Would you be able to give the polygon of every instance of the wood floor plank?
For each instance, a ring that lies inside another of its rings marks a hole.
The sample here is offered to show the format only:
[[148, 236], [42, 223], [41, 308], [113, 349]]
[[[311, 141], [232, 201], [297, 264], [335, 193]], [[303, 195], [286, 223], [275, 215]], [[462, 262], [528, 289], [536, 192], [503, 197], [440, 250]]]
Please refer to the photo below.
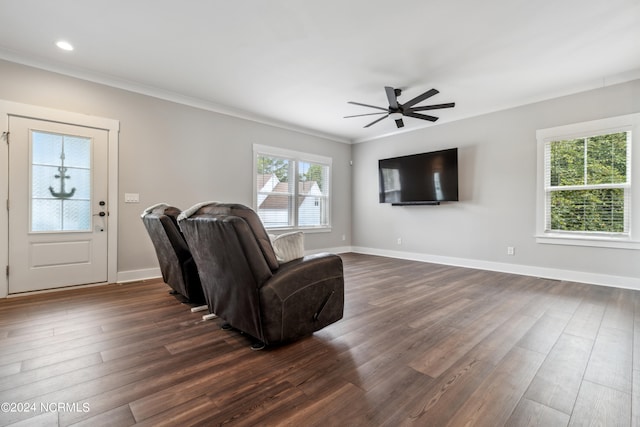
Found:
[[273, 383], [262, 389], [260, 393], [248, 395], [228, 406], [223, 406], [217, 414], [209, 416], [205, 421], [205, 425], [222, 425], [227, 424], [252, 426], [259, 425], [277, 425], [280, 419], [287, 418], [292, 408], [299, 409], [308, 405], [310, 400], [303, 392], [285, 381]]
[[446, 339], [411, 361], [410, 366], [415, 369], [432, 377], [438, 377], [458, 360], [490, 334], [526, 304], [526, 299], [513, 301], [509, 304], [503, 304], [491, 311], [476, 319], [475, 323], [466, 328], [451, 334]]
[[544, 356], [537, 352], [515, 346], [511, 351], [494, 371], [476, 390], [469, 398], [464, 405], [449, 421], [446, 425], [451, 426], [469, 425], [490, 427], [505, 424], [518, 404], [532, 379], [544, 360]]
[[[183, 375], [175, 380], [173, 385], [161, 389], [153, 393], [148, 393], [143, 397], [130, 403], [131, 409], [137, 421], [153, 416], [162, 411], [205, 394], [211, 396], [211, 401], [218, 406], [223, 408], [232, 406], [233, 398], [240, 399], [246, 394], [260, 396], [269, 394], [269, 383], [278, 382], [280, 377], [296, 363], [305, 365], [309, 359], [314, 360], [320, 356], [312, 353], [301, 356], [299, 360], [277, 364], [269, 363], [264, 365], [265, 372], [260, 375], [260, 366], [256, 366], [256, 359], [244, 348], [229, 354], [223, 361], [223, 357], [216, 358], [216, 369], [209, 369], [194, 378], [188, 378]], [[234, 391], [230, 393], [225, 391], [230, 389]]]
[[138, 343], [140, 335], [146, 336], [151, 331], [160, 334], [181, 329], [177, 324], [161, 328], [151, 321], [141, 323], [137, 322], [135, 326], [118, 331], [104, 332], [101, 328], [91, 329], [89, 334], [83, 333], [79, 335], [73, 332], [45, 338], [39, 338], [37, 342], [32, 342], [19, 345], [11, 340], [7, 341], [6, 346], [12, 348], [1, 352], [0, 363], [8, 363], [18, 360], [23, 360], [23, 370], [31, 369], [65, 359], [67, 354], [71, 354], [75, 357], [79, 356], [78, 349], [82, 348], [86, 355], [112, 346], [111, 340], [128, 340]]
[[6, 345], [2, 350], [2, 355], [10, 355], [15, 353], [28, 352], [32, 353], [43, 347], [58, 346], [66, 341], [71, 342], [87, 337], [92, 337], [103, 332], [100, 327], [89, 327], [82, 330], [66, 333], [57, 334], [53, 333], [45, 336], [41, 335], [35, 338], [32, 335], [30, 340], [21, 339], [27, 336], [23, 334], [17, 338], [13, 336], [5, 341]]
[[249, 337], [220, 329], [221, 319], [205, 322], [168, 291], [169, 287], [159, 280], [67, 290], [0, 300], [0, 401], [87, 403], [89, 412], [0, 412], [0, 425], [165, 426], [218, 425], [392, 426], [525, 425], [640, 425], [640, 292], [361, 254], [342, 254], [345, 276], [344, 319], [302, 340], [256, 352], [249, 350]]
[[386, 376], [393, 375], [398, 366], [409, 365], [410, 360], [416, 353], [421, 354], [447, 340], [448, 337], [457, 332], [456, 330], [443, 324], [437, 324], [426, 330], [412, 331], [408, 333], [398, 330], [385, 340], [381, 337], [375, 340], [366, 339], [363, 343], [354, 347], [358, 352], [350, 351], [349, 356], [351, 357], [350, 364], [355, 367], [350, 371], [350, 375], [345, 377], [364, 390], [371, 390], [379, 381], [384, 380]]
[[601, 327], [595, 342], [593, 348], [584, 377], [584, 379], [604, 386], [610, 387], [625, 393], [632, 393], [632, 387], [633, 333], [619, 329]]
[[[192, 357], [179, 359], [167, 357], [169, 363], [157, 363], [153, 369], [143, 370], [131, 370], [102, 377], [90, 382], [79, 384], [72, 388], [63, 389], [58, 395], [63, 395], [67, 400], [69, 395], [76, 395], [83, 396], [83, 399], [91, 403], [91, 413], [70, 413], [61, 415], [61, 419], [70, 424], [78, 422], [87, 418], [113, 409], [127, 403], [131, 404], [144, 396], [151, 396], [165, 389], [178, 380], [189, 385], [199, 382], [201, 377], [211, 371], [216, 372], [215, 365], [223, 365], [222, 372], [229, 366], [229, 361], [239, 358], [239, 352], [225, 352], [224, 365], [221, 357], [215, 358], [208, 357], [208, 352], [194, 353]], [[166, 407], [172, 407], [174, 400], [166, 400]], [[220, 344], [219, 350], [224, 353], [224, 348]]]
[[402, 425], [430, 426], [437, 427], [446, 425], [456, 412], [464, 406], [469, 398], [482, 383], [493, 373], [495, 366], [489, 362], [469, 357], [460, 360], [438, 378], [432, 381], [431, 385], [415, 393], [411, 396], [407, 396], [406, 403], [389, 414], [383, 413], [375, 416], [382, 419], [383, 415], [387, 419], [381, 424], [390, 427]]
[[526, 398], [562, 412], [568, 415], [572, 412], [589, 359], [593, 345], [593, 341], [589, 339], [567, 334], [563, 334], [558, 340], [532, 381], [525, 395]]
[[129, 331], [123, 335], [116, 335], [96, 334], [79, 339], [61, 342], [53, 345], [45, 345], [36, 349], [10, 354], [4, 357], [5, 360], [22, 360], [22, 371], [26, 371], [42, 367], [77, 358], [81, 356], [97, 353], [108, 350], [116, 343], [122, 343], [123, 346], [127, 343], [136, 343], [140, 338], [140, 334], [146, 334], [152, 331], [158, 334], [163, 333], [157, 329], [152, 325], [145, 325], [143, 330], [137, 329], [133, 331]]
[[602, 327], [609, 328], [620, 329], [626, 331], [633, 331], [634, 325], [634, 311], [633, 292], [626, 289], [614, 289], [609, 299], [602, 321]]
[[207, 396], [200, 396], [196, 398], [166, 410], [154, 416], [135, 423], [136, 427], [164, 427], [181, 426], [206, 425], [204, 422], [217, 415], [220, 411], [211, 401]]
[[465, 309], [468, 306], [475, 300], [468, 298], [461, 298], [456, 295], [456, 297], [452, 299], [451, 303], [440, 304], [432, 310], [428, 310], [427, 313], [420, 312], [415, 314], [416, 320], [411, 321], [407, 324], [411, 328], [417, 329], [429, 327], [435, 323], [443, 320], [447, 316]]
[[[21, 362], [8, 363], [0, 366], [0, 378], [6, 377], [9, 376], [14, 375], [20, 372], [21, 368]], [[1, 388], [4, 383], [5, 385], [4, 380], [1, 384], [0, 382], [0, 386]]]
[[[110, 375], [117, 375], [123, 377], [123, 382], [130, 384], [138, 378], [147, 375], [157, 375], [166, 371], [171, 362], [167, 357], [168, 353], [159, 354], [155, 351], [149, 351], [131, 359], [108, 363], [102, 363], [54, 376], [47, 376], [43, 379], [11, 388], [1, 394], [0, 400], [8, 402], [30, 402], [38, 407], [42, 403], [46, 404], [50, 402], [75, 402], [88, 403], [93, 410], [87, 416], [96, 416], [101, 405], [90, 399], [92, 395], [105, 388], [105, 384], [110, 384]], [[32, 417], [38, 413], [34, 414], [26, 413], [5, 414], [7, 424]], [[0, 425], [3, 425], [3, 414], [0, 414]]]
[[399, 410], [391, 419], [388, 425], [404, 425], [408, 423], [419, 425], [440, 426], [445, 424], [466, 401], [479, 385], [495, 368], [505, 356], [536, 321], [536, 319], [516, 313], [473, 348], [460, 360], [440, 376], [433, 386], [423, 391], [414, 399], [410, 399], [406, 410]]
[[5, 376], [0, 383], [0, 392], [10, 390], [13, 396], [16, 397], [18, 393], [16, 389], [23, 385], [31, 388], [33, 383], [46, 380], [55, 377], [67, 374], [72, 374], [84, 368], [91, 366], [95, 366], [102, 363], [102, 359], [98, 353], [94, 353], [68, 360], [62, 362], [44, 367], [23, 372], [19, 370], [12, 375]]
[[[363, 390], [351, 384], [345, 384], [322, 396], [318, 396], [307, 404], [298, 406], [292, 413], [288, 414], [286, 418], [289, 425], [322, 426], [331, 425], [370, 426], [371, 422], [367, 419], [367, 415], [371, 409], [364, 395]], [[241, 425], [253, 425], [260, 419], [240, 424]], [[326, 409], [331, 407], [331, 411]], [[268, 417], [265, 421], [268, 423]]]
[[100, 427], [123, 426], [131, 426], [137, 423], [136, 422], [128, 405], [122, 405], [122, 406], [86, 419], [86, 420], [73, 424], [74, 427]]
[[598, 333], [602, 320], [606, 306], [606, 303], [593, 303], [592, 301], [584, 300], [577, 309], [565, 328], [564, 333], [570, 334], [594, 340]]
[[527, 399], [522, 399], [504, 426], [515, 427], [566, 427], [570, 419], [569, 415], [534, 401]]
[[[58, 425], [58, 414], [52, 411], [50, 412], [44, 412], [34, 416], [27, 418], [23, 416], [21, 421], [12, 422], [10, 425], [13, 427], [49, 427]], [[0, 414], [0, 422], [2, 422], [4, 418], [8, 420], [10, 418]], [[3, 422], [1, 425], [5, 425]]]
[[540, 317], [536, 323], [521, 340], [517, 345], [544, 354], [548, 354], [556, 343], [566, 326], [571, 316], [569, 313], [564, 313], [556, 312], [552, 314], [546, 313]]
[[631, 398], [630, 394], [619, 391], [612, 388], [590, 382], [591, 381], [583, 381], [577, 401], [570, 420], [569, 426], [592, 426], [625, 427], [631, 425]]

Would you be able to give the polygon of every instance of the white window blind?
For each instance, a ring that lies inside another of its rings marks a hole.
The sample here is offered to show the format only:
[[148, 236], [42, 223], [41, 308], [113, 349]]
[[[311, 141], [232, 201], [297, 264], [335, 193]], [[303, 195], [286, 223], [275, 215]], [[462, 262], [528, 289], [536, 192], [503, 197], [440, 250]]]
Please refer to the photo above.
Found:
[[630, 226], [631, 186], [631, 160], [630, 156], [631, 140], [631, 131], [607, 133], [577, 138], [547, 141], [545, 145], [545, 186], [546, 198], [545, 231], [577, 233], [604, 233], [628, 235]]

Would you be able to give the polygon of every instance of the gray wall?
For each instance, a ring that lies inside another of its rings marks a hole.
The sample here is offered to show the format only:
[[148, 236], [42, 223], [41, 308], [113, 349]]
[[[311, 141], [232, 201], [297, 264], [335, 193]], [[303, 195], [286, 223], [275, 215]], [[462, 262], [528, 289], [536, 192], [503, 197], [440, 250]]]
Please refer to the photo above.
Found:
[[[620, 115], [640, 112], [640, 80], [432, 127], [417, 131], [353, 145], [353, 182], [354, 194], [352, 243], [359, 251], [422, 259], [443, 259], [459, 265], [479, 266], [535, 274], [545, 270], [574, 271], [599, 276], [623, 276], [630, 279], [623, 282], [635, 284], [640, 276], [640, 251], [632, 250], [535, 244], [536, 189], [536, 130], [556, 126]], [[377, 159], [429, 151], [459, 146], [460, 202], [433, 206], [394, 207], [378, 203]], [[507, 256], [507, 246], [515, 246], [515, 256]], [[636, 176], [640, 169], [640, 165], [634, 165]], [[634, 150], [640, 148], [636, 137]], [[397, 238], [402, 238], [402, 245], [397, 245]]]
[[[119, 237], [118, 272], [133, 272], [157, 267], [156, 259], [139, 217], [143, 207], [163, 201], [185, 208], [203, 200], [233, 201], [252, 205], [252, 144], [258, 143], [333, 157], [333, 232], [306, 235], [306, 247], [311, 250], [352, 246], [357, 250], [415, 258], [455, 261], [459, 264], [503, 269], [536, 274], [542, 269], [584, 272], [588, 274], [640, 278], [640, 251], [535, 244], [536, 145], [535, 130], [544, 128], [636, 112], [640, 112], [640, 80], [429, 128], [352, 146], [308, 135], [231, 117], [0, 60], [0, 99], [116, 119], [120, 121], [119, 192]], [[438, 206], [394, 207], [378, 204], [377, 159], [459, 146], [460, 166], [460, 202]], [[140, 193], [140, 204], [123, 204], [124, 192]], [[516, 247], [516, 256], [506, 256], [506, 246]], [[402, 238], [402, 246], [396, 243], [398, 237]], [[354, 167], [348, 166], [353, 155]]]
[[[198, 202], [212, 200], [242, 203], [251, 206], [253, 202], [252, 145], [257, 143], [333, 157], [333, 178], [332, 232], [307, 234], [305, 240], [307, 250], [350, 246], [351, 226], [351, 188], [350, 145], [187, 106], [5, 61], [0, 61], [0, 99], [120, 120], [119, 155], [119, 229], [118, 272], [127, 272], [157, 268], [157, 262], [154, 251], [140, 219], [140, 213], [147, 206], [160, 202], [166, 202], [184, 209]], [[123, 202], [125, 193], [140, 193], [140, 204], [127, 204]]]

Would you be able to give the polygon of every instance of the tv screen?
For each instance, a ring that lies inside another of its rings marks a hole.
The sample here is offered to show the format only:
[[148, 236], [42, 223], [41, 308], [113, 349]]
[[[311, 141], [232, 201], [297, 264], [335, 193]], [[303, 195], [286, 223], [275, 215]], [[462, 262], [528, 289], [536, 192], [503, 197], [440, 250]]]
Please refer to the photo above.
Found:
[[435, 204], [445, 201], [458, 201], [458, 175], [457, 148], [392, 158], [379, 160], [379, 198], [381, 203], [390, 203], [398, 205], [421, 204]]

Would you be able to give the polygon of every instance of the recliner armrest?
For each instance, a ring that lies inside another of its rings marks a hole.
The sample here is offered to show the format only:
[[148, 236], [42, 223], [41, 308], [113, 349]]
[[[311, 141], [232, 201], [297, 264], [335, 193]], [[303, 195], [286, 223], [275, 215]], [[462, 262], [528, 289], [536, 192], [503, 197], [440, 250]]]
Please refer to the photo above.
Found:
[[343, 276], [343, 265], [342, 260], [338, 255], [327, 253], [321, 253], [310, 255], [282, 264], [271, 279], [264, 283], [263, 287], [267, 286], [272, 288], [274, 293], [283, 299], [295, 292], [301, 287], [319, 281]]

